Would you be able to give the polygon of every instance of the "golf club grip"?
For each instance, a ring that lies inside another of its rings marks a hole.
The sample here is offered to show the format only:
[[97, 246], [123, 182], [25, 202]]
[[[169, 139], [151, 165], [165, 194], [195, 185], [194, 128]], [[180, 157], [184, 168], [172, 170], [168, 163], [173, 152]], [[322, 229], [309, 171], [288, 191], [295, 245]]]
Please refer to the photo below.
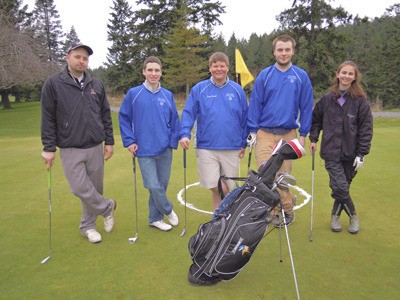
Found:
[[312, 170], [314, 170], [315, 158], [315, 149], [313, 149], [312, 152]]
[[132, 158], [133, 162], [133, 173], [136, 174], [136, 161], [135, 156]]
[[183, 165], [185, 169], [186, 167], [186, 149], [183, 149]]
[[50, 191], [51, 187], [51, 167], [48, 171], [48, 177], [47, 175], [48, 179], [47, 177], [48, 181], [48, 188]]
[[248, 168], [250, 168], [251, 163], [251, 159], [252, 151], [250, 148], [249, 153], [248, 164]]

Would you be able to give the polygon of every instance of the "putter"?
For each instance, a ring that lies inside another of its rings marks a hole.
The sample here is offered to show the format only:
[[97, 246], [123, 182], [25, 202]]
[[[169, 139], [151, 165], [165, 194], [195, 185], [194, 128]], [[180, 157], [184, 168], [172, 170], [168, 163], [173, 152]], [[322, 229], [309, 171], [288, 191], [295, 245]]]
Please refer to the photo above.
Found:
[[312, 242], [313, 240], [313, 220], [314, 202], [314, 171], [315, 155], [315, 151], [313, 147], [312, 152], [312, 182], [311, 201], [311, 208], [310, 227], [310, 232], [309, 241]]
[[186, 149], [183, 149], [183, 157], [184, 175], [184, 196], [185, 200], [184, 217], [184, 227], [180, 236], [182, 237], [185, 235], [186, 231], [186, 218], [187, 212], [186, 214], [187, 208], [187, 198], [186, 193], [187, 189], [186, 184]]
[[49, 255], [41, 261], [41, 264], [45, 264], [51, 257], [51, 246], [52, 242], [51, 235], [51, 169], [49, 169], [48, 172], [48, 194], [48, 204], [49, 222]]
[[133, 244], [137, 241], [138, 237], [138, 212], [137, 195], [137, 191], [136, 172], [136, 160], [134, 155], [133, 160], [133, 165], [134, 183], [134, 194], [135, 206], [136, 232], [135, 236], [128, 239], [129, 243]]

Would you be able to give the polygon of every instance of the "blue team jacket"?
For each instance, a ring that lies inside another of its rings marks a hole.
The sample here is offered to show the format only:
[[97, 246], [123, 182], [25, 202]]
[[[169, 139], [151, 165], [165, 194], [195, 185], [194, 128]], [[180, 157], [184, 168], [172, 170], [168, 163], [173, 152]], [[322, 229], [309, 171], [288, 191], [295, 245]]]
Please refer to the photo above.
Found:
[[184, 137], [191, 138], [191, 131], [194, 125], [195, 121], [197, 122], [195, 147], [199, 149], [218, 150], [236, 150], [246, 147], [246, 140], [248, 133], [246, 122], [248, 110], [248, 104], [245, 93], [240, 85], [228, 79], [225, 85], [221, 87], [214, 84], [211, 79], [207, 79], [198, 83], [192, 88], [182, 113], [180, 138]]
[[173, 94], [168, 90], [162, 87], [156, 92], [149, 91], [143, 84], [133, 88], [131, 88], [125, 96], [119, 112], [120, 133], [122, 138], [123, 146], [127, 147], [135, 142], [139, 146], [136, 153], [137, 157], [154, 156], [161, 154], [169, 147], [176, 149], [178, 145], [179, 125], [179, 119], [174, 100]]

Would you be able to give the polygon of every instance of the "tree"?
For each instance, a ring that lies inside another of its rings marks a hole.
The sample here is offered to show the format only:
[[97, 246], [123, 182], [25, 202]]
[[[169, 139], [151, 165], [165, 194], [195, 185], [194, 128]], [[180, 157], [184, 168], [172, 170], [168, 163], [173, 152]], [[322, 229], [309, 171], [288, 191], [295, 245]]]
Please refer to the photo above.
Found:
[[168, 87], [174, 90], [184, 87], [185, 89], [186, 98], [189, 96], [190, 88], [199, 81], [205, 78], [208, 74], [204, 59], [200, 54], [206, 50], [208, 40], [205, 36], [200, 34], [199, 30], [193, 27], [188, 28], [187, 21], [185, 21], [185, 13], [182, 17], [177, 21], [173, 29], [171, 34], [165, 36], [166, 41], [164, 46], [165, 54], [162, 61], [169, 67], [164, 69], [163, 79]]
[[0, 93], [2, 97], [4, 110], [11, 108], [8, 98], [9, 93], [16, 90], [16, 86], [24, 84], [35, 84], [41, 82], [51, 74], [55, 70], [53, 66], [47, 62], [41, 59], [42, 55], [46, 50], [42, 48], [32, 36], [30, 30], [22, 30], [15, 26], [15, 20], [11, 18], [0, 9]]
[[133, 84], [135, 76], [135, 67], [133, 58], [137, 52], [137, 51], [133, 42], [133, 34], [131, 18], [133, 13], [131, 7], [126, 0], [113, 0], [113, 4], [110, 22], [107, 26], [108, 30], [108, 41], [112, 42], [107, 58], [106, 66], [108, 67], [106, 72], [107, 84], [112, 87], [114, 91], [127, 91]]
[[66, 34], [65, 39], [64, 43], [63, 41], [62, 51], [64, 54], [67, 53], [69, 47], [73, 44], [81, 43], [80, 42], [80, 40], [77, 34], [74, 26], [71, 26], [71, 28], [68, 34]]
[[21, 8], [23, 0], [0, 0], [0, 7], [3, 12], [2, 13], [8, 16], [10, 22], [11, 22], [19, 29], [26, 29], [30, 27], [31, 25], [31, 18], [32, 14], [27, 12], [28, 7], [26, 4], [22, 7]]
[[59, 14], [54, 4], [54, 0], [35, 0], [35, 7], [33, 11], [34, 28], [35, 32], [35, 37], [38, 41], [41, 44], [48, 50], [46, 60], [62, 65], [64, 63], [65, 53], [62, 52], [62, 40], [64, 37], [64, 33], [63, 33]]
[[164, 36], [171, 33], [174, 26], [179, 18], [179, 10], [185, 7], [187, 16], [186, 20], [189, 26], [200, 26], [201, 30], [201, 34], [207, 35], [211, 39], [211, 31], [213, 26], [222, 24], [219, 18], [221, 13], [225, 13], [225, 7], [221, 5], [221, 1], [203, 0], [170, 0], [172, 1], [162, 0], [157, 1], [149, 0], [139, 0], [135, 2], [140, 8], [135, 12], [133, 17], [134, 27], [134, 34], [135, 38], [134, 43], [139, 46], [143, 58], [151, 54], [163, 56], [163, 48]]
[[326, 90], [327, 84], [326, 78], [331, 78], [332, 70], [336, 68], [338, 59], [340, 62], [344, 56], [344, 45], [345, 37], [336, 30], [336, 26], [349, 24], [353, 18], [341, 6], [334, 8], [322, 0], [299, 0], [294, 2], [292, 8], [286, 10], [277, 17], [277, 21], [281, 23], [279, 29], [282, 32], [291, 32], [297, 41], [297, 54], [294, 58], [295, 63], [307, 70], [313, 83], [314, 87], [318, 94]]

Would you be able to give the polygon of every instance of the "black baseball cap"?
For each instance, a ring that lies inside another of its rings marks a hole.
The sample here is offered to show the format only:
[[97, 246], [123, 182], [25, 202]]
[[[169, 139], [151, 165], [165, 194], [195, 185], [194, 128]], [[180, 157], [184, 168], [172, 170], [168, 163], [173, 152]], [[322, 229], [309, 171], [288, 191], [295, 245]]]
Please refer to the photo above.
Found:
[[67, 54], [68, 54], [73, 50], [77, 49], [78, 48], [83, 48], [88, 52], [89, 56], [93, 54], [93, 50], [88, 46], [81, 43], [75, 43], [71, 45], [68, 49]]

